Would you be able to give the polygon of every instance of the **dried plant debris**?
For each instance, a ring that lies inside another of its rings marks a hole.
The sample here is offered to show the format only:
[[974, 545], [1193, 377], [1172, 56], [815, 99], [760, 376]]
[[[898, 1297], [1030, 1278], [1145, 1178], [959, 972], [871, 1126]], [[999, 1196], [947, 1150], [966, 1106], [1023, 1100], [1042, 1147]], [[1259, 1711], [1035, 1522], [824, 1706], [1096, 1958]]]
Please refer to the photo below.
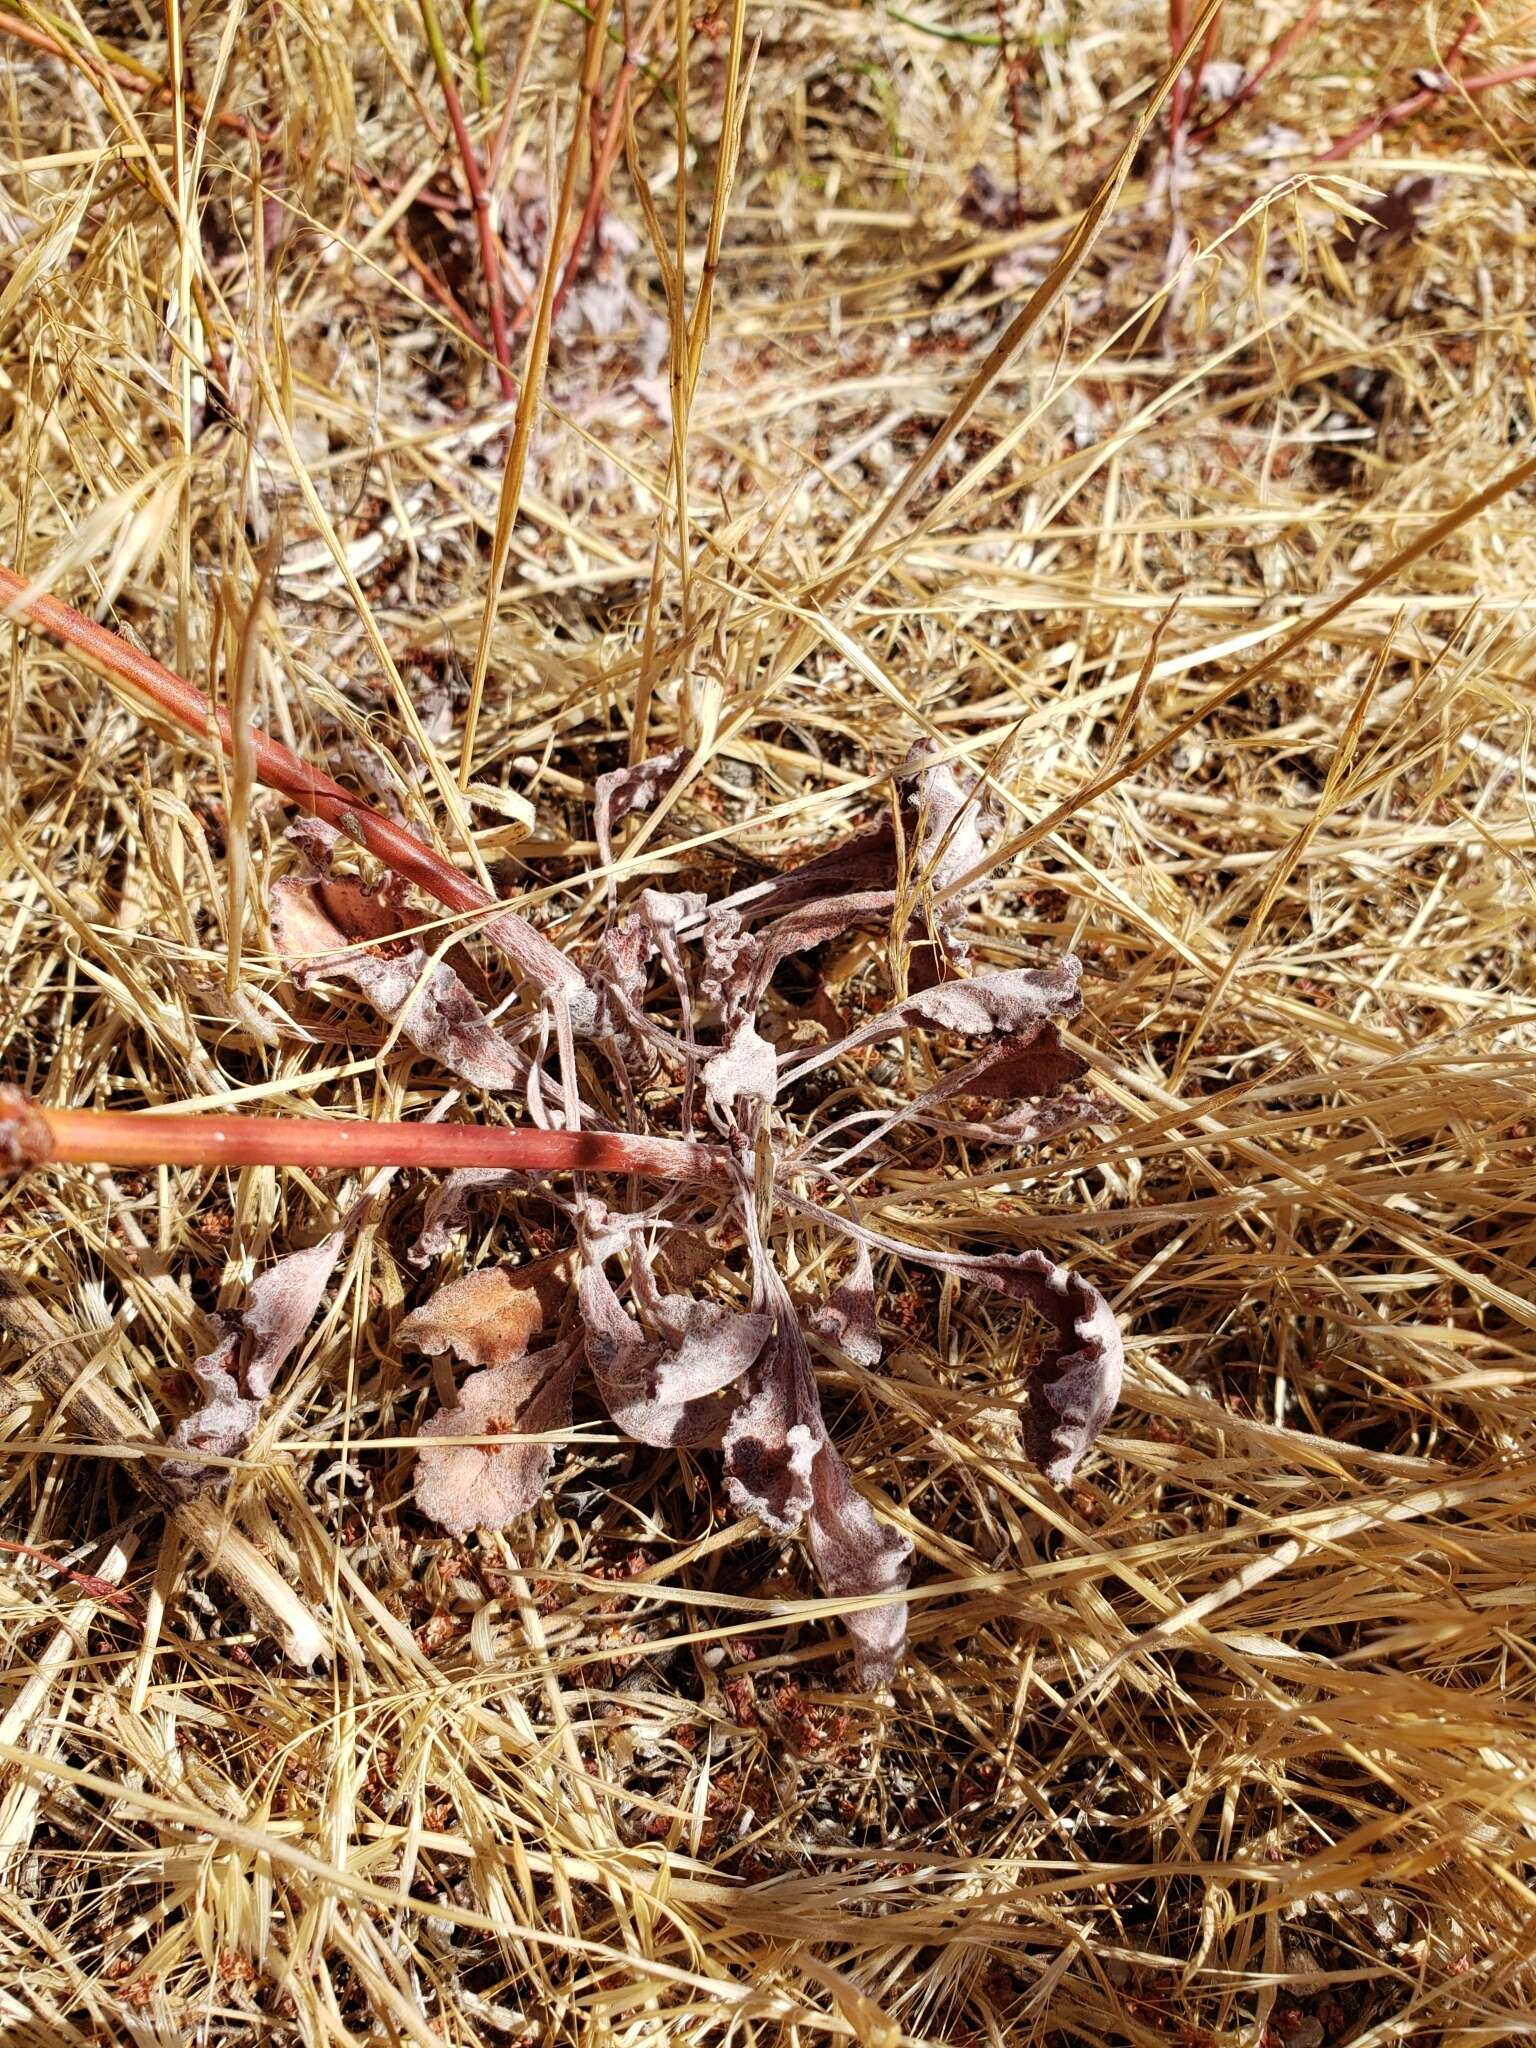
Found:
[[1385, 194], [1361, 204], [1357, 215], [1346, 223], [1335, 239], [1335, 252], [1342, 257], [1375, 258], [1407, 243], [1423, 232], [1432, 212], [1442, 198], [1446, 184], [1445, 178], [1428, 174], [1406, 174], [1397, 178]]
[[170, 1441], [190, 1456], [169, 1463], [168, 1475], [185, 1485], [195, 1485], [209, 1476], [208, 1458], [235, 1459], [249, 1447], [278, 1372], [302, 1342], [322, 1302], [345, 1241], [345, 1229], [337, 1229], [309, 1248], [281, 1257], [252, 1283], [246, 1307], [232, 1320], [224, 1321], [213, 1349], [195, 1360], [192, 1369], [205, 1397], [200, 1408], [180, 1421]]
[[478, 1528], [502, 1528], [528, 1512], [542, 1495], [553, 1463], [554, 1445], [538, 1439], [540, 1434], [569, 1428], [575, 1359], [569, 1346], [558, 1345], [534, 1354], [519, 1353], [509, 1361], [471, 1374], [459, 1388], [457, 1404], [428, 1420], [422, 1434], [429, 1440], [420, 1451], [416, 1495], [419, 1508], [453, 1535], [463, 1536]]
[[[507, 1526], [536, 1502], [554, 1461], [548, 1435], [568, 1425], [575, 1374], [583, 1365], [617, 1426], [648, 1446], [719, 1448], [730, 1504], [783, 1536], [803, 1532], [822, 1585], [844, 1608], [862, 1683], [886, 1684], [900, 1665], [912, 1540], [858, 1488], [826, 1430], [807, 1329], [860, 1371], [877, 1371], [882, 1355], [873, 1250], [956, 1273], [1030, 1304], [1052, 1333], [1030, 1380], [1022, 1443], [1050, 1480], [1068, 1481], [1115, 1406], [1123, 1360], [1114, 1319], [1102, 1297], [1040, 1251], [968, 1257], [868, 1232], [851, 1204], [806, 1201], [795, 1182], [838, 1173], [857, 1152], [865, 1180], [881, 1161], [943, 1136], [952, 1100], [1011, 1107], [964, 1131], [1013, 1151], [1095, 1113], [1095, 1099], [1072, 1089], [1086, 1063], [1061, 1041], [1059, 1025], [1081, 1011], [1079, 961], [957, 972], [969, 955], [963, 905], [985, 870], [993, 823], [976, 779], [923, 749], [897, 770], [891, 815], [834, 850], [716, 904], [701, 892], [642, 889], [613, 914], [585, 964], [598, 1026], [589, 1050], [616, 1084], [627, 1130], [712, 1127], [731, 1169], [716, 1187], [681, 1187], [641, 1213], [550, 1184], [544, 1195], [566, 1219], [572, 1251], [529, 1267], [473, 1270], [440, 1286], [399, 1325], [399, 1344], [471, 1367], [453, 1404], [428, 1422], [416, 1497], [420, 1510], [454, 1533]], [[273, 939], [299, 979], [344, 979], [453, 1075], [504, 1091], [519, 1087], [534, 1122], [603, 1127], [580, 1085], [581, 1058], [549, 1008], [527, 1012], [502, 1036], [448, 964], [431, 960], [407, 934], [402, 900], [333, 871], [329, 845], [305, 827], [298, 838], [308, 872], [271, 884]], [[892, 931], [910, 960], [927, 950], [933, 978], [808, 1051], [779, 1046], [785, 1008], [774, 981], [786, 964], [856, 929]], [[247, 1443], [273, 1370], [306, 1325], [325, 1282], [312, 1258], [283, 1293], [268, 1274], [241, 1326], [201, 1368], [213, 1399], [182, 1440], [229, 1456]], [[854, 1125], [806, 1128], [828, 1068], [855, 1075], [875, 1047], [923, 1037], [937, 1059], [946, 1041], [980, 1042], [979, 1052]], [[797, 1300], [763, 1216], [783, 1201], [828, 1242], [852, 1247], [852, 1269], [828, 1294]], [[527, 1176], [455, 1174], [430, 1197], [411, 1261], [427, 1265], [454, 1242], [476, 1197]], [[685, 757], [677, 750], [598, 781], [599, 834], [608, 858], [614, 823], [672, 786]], [[698, 1247], [740, 1250], [735, 1276]], [[570, 1309], [568, 1335], [529, 1350]], [[684, 1284], [673, 1247], [695, 1248]]]
[[310, 819], [298, 837], [310, 871], [304, 876], [280, 879], [271, 886], [268, 907], [274, 946], [301, 988], [319, 980], [350, 983], [383, 1018], [397, 1025], [408, 1041], [458, 1077], [489, 1091], [511, 1091], [526, 1074], [526, 1062], [490, 1021], [456, 970], [406, 934], [413, 922], [396, 887], [372, 892], [356, 879], [335, 873], [329, 851], [339, 836]]

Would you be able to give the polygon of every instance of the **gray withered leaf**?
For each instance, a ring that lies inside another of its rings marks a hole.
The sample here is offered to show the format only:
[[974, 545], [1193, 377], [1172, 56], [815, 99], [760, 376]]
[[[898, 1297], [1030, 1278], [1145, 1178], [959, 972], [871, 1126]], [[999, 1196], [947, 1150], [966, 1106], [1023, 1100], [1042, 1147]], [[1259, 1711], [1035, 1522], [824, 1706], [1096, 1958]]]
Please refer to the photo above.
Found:
[[1098, 1290], [1038, 1248], [1017, 1253], [967, 1254], [894, 1238], [794, 1195], [789, 1204], [856, 1241], [996, 1290], [1033, 1307], [1050, 1326], [1051, 1339], [1026, 1377], [1030, 1403], [1023, 1417], [1024, 1445], [1035, 1465], [1056, 1485], [1068, 1484], [1115, 1409], [1123, 1383], [1124, 1353], [1120, 1330], [1109, 1304]]
[[796, 1064], [793, 1077], [799, 1078], [846, 1054], [919, 1025], [967, 1037], [1028, 1035], [1038, 1023], [1052, 1018], [1076, 1015], [1081, 1008], [1080, 964], [1074, 955], [1066, 955], [1049, 969], [1012, 968], [947, 981], [913, 994], [874, 1017], [839, 1042], [817, 1050]]
[[662, 1448], [718, 1441], [727, 1413], [718, 1397], [751, 1369], [772, 1327], [772, 1318], [683, 1295], [655, 1295], [648, 1306], [651, 1335], [626, 1311], [595, 1252], [586, 1258], [577, 1289], [588, 1360], [605, 1404], [616, 1423], [636, 1440]]
[[[791, 1534], [804, 1524], [819, 1578], [830, 1595], [846, 1598], [900, 1593], [910, 1576], [911, 1543], [879, 1517], [853, 1486], [843, 1462], [827, 1436], [810, 1357], [786, 1289], [776, 1273], [759, 1269], [766, 1304], [773, 1312], [774, 1330], [743, 1384], [741, 1396], [724, 1435], [726, 1491], [739, 1512], [754, 1514], [777, 1533]], [[860, 1683], [872, 1686], [888, 1683], [894, 1675], [906, 1637], [906, 1601], [888, 1598], [847, 1616]]]
[[[524, 1440], [529, 1436], [569, 1428], [575, 1362], [571, 1348], [562, 1344], [473, 1373], [458, 1387], [455, 1404], [436, 1413], [423, 1427], [417, 1467], [416, 1500], [421, 1512], [460, 1538], [478, 1528], [501, 1529], [531, 1510], [543, 1493], [554, 1459], [554, 1444]], [[437, 1439], [482, 1438], [480, 1443], [445, 1443]]]
[[424, 1205], [421, 1227], [407, 1254], [409, 1263], [420, 1268], [449, 1249], [456, 1239], [466, 1231], [472, 1209], [488, 1195], [510, 1187], [527, 1185], [530, 1175], [514, 1169], [471, 1167], [451, 1170], [431, 1192]]
[[733, 1029], [723, 1048], [708, 1059], [703, 1068], [704, 1092], [711, 1107], [727, 1115], [741, 1102], [754, 1103], [764, 1109], [771, 1107], [776, 1095], [778, 1062], [774, 1046], [759, 1034], [751, 1016], [743, 1016]]
[[598, 1010], [597, 1035], [637, 1051], [647, 1036], [653, 1043], [669, 1037], [643, 1012], [649, 968], [659, 957], [671, 976], [680, 1001], [685, 1033], [691, 1018], [691, 994], [676, 931], [680, 923], [703, 908], [707, 899], [700, 892], [670, 892], [645, 888], [621, 918], [611, 922], [594, 947], [587, 968], [596, 993]]
[[1063, 1045], [1055, 1020], [1047, 1018], [1024, 1032], [1012, 1034], [945, 1079], [946, 1093], [1015, 1101], [1024, 1098], [1050, 1098], [1067, 1084], [1080, 1079], [1089, 1070], [1087, 1061]]
[[[909, 868], [917, 879], [936, 896], [985, 863], [988, 846], [994, 833], [995, 819], [977, 775], [962, 777], [951, 762], [933, 760], [934, 745], [930, 740], [914, 748], [898, 773], [916, 785], [903, 802], [909, 833]], [[958, 915], [958, 903], [942, 908], [941, 919]]]
[[285, 878], [273, 883], [268, 896], [273, 943], [301, 988], [317, 978], [351, 983], [384, 1018], [398, 1022], [407, 1041], [471, 1084], [496, 1092], [514, 1089], [526, 1070], [526, 1061], [490, 1022], [462, 979], [445, 960], [432, 960], [416, 941], [398, 937], [405, 920], [391, 904], [344, 879], [316, 877], [309, 879]]
[[[824, 1435], [811, 1467], [812, 1500], [806, 1528], [812, 1557], [822, 1584], [833, 1597], [888, 1596], [903, 1593], [910, 1579], [912, 1544], [905, 1535], [880, 1519], [852, 1483], [844, 1461]], [[906, 1645], [908, 1611], [906, 1599], [888, 1597], [844, 1617], [853, 1642], [856, 1673], [861, 1684], [872, 1688], [892, 1682]]]
[[252, 1282], [245, 1308], [231, 1321], [225, 1321], [214, 1349], [195, 1360], [191, 1369], [203, 1390], [203, 1405], [180, 1421], [170, 1442], [191, 1456], [168, 1464], [168, 1476], [189, 1487], [208, 1476], [197, 1455], [232, 1459], [249, 1447], [275, 1376], [303, 1339], [323, 1299], [344, 1242], [344, 1231], [336, 1230], [311, 1247], [279, 1258]]
[[810, 1312], [808, 1319], [812, 1327], [858, 1365], [869, 1371], [880, 1364], [884, 1347], [879, 1333], [873, 1267], [868, 1246], [862, 1242], [857, 1245], [854, 1264], [848, 1276], [834, 1288], [825, 1302]]
[[1096, 1288], [1038, 1249], [977, 1256], [910, 1253], [930, 1263], [1029, 1304], [1045, 1318], [1054, 1336], [1026, 1377], [1030, 1401], [1023, 1418], [1024, 1445], [1032, 1461], [1054, 1484], [1066, 1486], [1113, 1413], [1123, 1383], [1124, 1353], [1119, 1327], [1108, 1303]]
[[1068, 1485], [1115, 1409], [1123, 1383], [1124, 1355], [1120, 1330], [1109, 1304], [1098, 1290], [1043, 1252], [1034, 1250], [979, 1259], [968, 1270], [971, 1277], [1030, 1303], [1048, 1322], [1057, 1338], [1028, 1373], [1029, 1404], [1023, 1422], [1025, 1448], [1035, 1464], [1055, 1485]]
[[594, 833], [602, 867], [612, 865], [612, 835], [614, 827], [633, 812], [649, 810], [675, 784], [689, 757], [688, 748], [680, 745], [663, 754], [598, 776], [594, 785]]
[[1364, 217], [1347, 222], [1335, 239], [1335, 251], [1342, 256], [1375, 257], [1412, 239], [1423, 228], [1426, 218], [1445, 190], [1445, 179], [1429, 174], [1406, 174], [1398, 178], [1386, 193], [1368, 202], [1360, 209]]
[[[1019, 1147], [1041, 1143], [1094, 1117], [1113, 1115], [1112, 1108], [1093, 1092], [1067, 1089], [1065, 1084], [1087, 1072], [1087, 1062], [1063, 1045], [1055, 1021], [1047, 1019], [1023, 1033], [1012, 1034], [948, 1073], [918, 1097], [902, 1103], [837, 1156], [834, 1167], [839, 1173], [897, 1129], [917, 1127]], [[930, 1113], [955, 1097], [1001, 1098], [1017, 1106], [987, 1123], [936, 1118]], [[831, 1138], [864, 1119], [855, 1116], [821, 1133], [817, 1156], [823, 1157]], [[1019, 1097], [1040, 1098], [1032, 1103], [1020, 1103]]]

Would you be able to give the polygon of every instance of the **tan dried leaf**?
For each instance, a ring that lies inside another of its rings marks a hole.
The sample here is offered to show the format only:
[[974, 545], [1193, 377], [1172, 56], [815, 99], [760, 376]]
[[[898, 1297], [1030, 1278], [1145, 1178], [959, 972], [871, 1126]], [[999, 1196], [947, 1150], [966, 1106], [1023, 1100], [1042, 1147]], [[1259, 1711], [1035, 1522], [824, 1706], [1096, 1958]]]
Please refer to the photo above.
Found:
[[557, 1313], [568, 1291], [571, 1266], [569, 1255], [561, 1255], [519, 1268], [487, 1267], [466, 1274], [442, 1286], [401, 1322], [396, 1337], [405, 1346], [431, 1355], [448, 1351], [460, 1362], [477, 1367], [498, 1367], [524, 1355], [530, 1342]]
[[421, 1512], [460, 1538], [478, 1528], [501, 1529], [530, 1510], [541, 1496], [554, 1460], [554, 1445], [519, 1439], [570, 1427], [573, 1366], [570, 1349], [562, 1345], [471, 1374], [459, 1388], [455, 1405], [434, 1415], [423, 1428], [424, 1439], [482, 1437], [483, 1443], [424, 1442], [418, 1456], [416, 1500]]

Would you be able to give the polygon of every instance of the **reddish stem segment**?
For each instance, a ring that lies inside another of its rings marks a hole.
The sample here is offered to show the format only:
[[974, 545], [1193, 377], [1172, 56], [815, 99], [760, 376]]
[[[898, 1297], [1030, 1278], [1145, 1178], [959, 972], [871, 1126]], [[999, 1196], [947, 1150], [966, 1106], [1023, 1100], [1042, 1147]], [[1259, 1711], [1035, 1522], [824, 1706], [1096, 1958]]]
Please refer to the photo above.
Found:
[[[130, 69], [121, 51], [111, 59], [99, 58], [82, 46], [66, 42], [6, 11], [0, 11], [0, 34], [82, 70], [98, 87], [105, 79], [140, 97], [166, 93], [167, 81], [147, 68]], [[281, 142], [279, 131], [226, 108], [211, 109], [193, 93], [185, 94], [186, 105], [194, 116], [270, 148]], [[398, 196], [403, 183], [330, 155], [322, 159], [326, 169], [340, 176], [354, 176], [358, 182]], [[425, 187], [412, 193], [415, 201], [437, 212], [452, 214], [465, 212], [467, 204], [458, 194]], [[293, 144], [299, 156], [308, 160], [314, 152], [300, 139]], [[440, 139], [434, 127], [433, 141]]]
[[539, 1173], [600, 1172], [691, 1182], [719, 1178], [725, 1170], [726, 1155], [717, 1148], [688, 1141], [628, 1134], [422, 1123], [348, 1121], [304, 1118], [47, 1109], [36, 1106], [16, 1089], [0, 1089], [0, 1172], [53, 1162], [123, 1167], [273, 1165], [322, 1169], [487, 1167]]
[[[627, 38], [605, 125], [600, 139], [594, 137], [593, 160], [590, 188], [560, 279], [551, 310], [552, 321], [560, 315], [596, 227], [623, 137], [623, 114], [626, 97], [660, 17], [663, 0], [657, 0], [634, 42]], [[538, 294], [531, 292], [513, 318], [512, 332], [519, 332], [531, 317]]]
[[1469, 77], [1447, 72], [1448, 84], [1423, 88], [1370, 118], [1338, 141], [1315, 159], [1319, 164], [1343, 159], [1381, 129], [1400, 125], [1438, 100], [1460, 95], [1473, 96], [1500, 86], [1536, 76], [1536, 60], [1527, 60], [1498, 71]]
[[1243, 79], [1235, 95], [1210, 118], [1195, 127], [1192, 138], [1202, 142], [1215, 132], [1230, 116], [1253, 98], [1269, 75], [1286, 60], [1292, 50], [1315, 24], [1322, 10], [1324, 0], [1311, 0], [1311, 4], [1290, 28], [1275, 41], [1264, 61]]
[[458, 149], [467, 188], [475, 214], [495, 359], [502, 398], [507, 401], [517, 394], [512, 369], [501, 272], [501, 257], [492, 200], [463, 110], [433, 0], [419, 0], [424, 27]]
[[[565, 996], [579, 1030], [588, 1022], [593, 999], [579, 967], [516, 912], [496, 908], [495, 899], [407, 829], [365, 805], [322, 771], [315, 769], [270, 735], [253, 728], [249, 734], [256, 777], [364, 846], [394, 872], [454, 911], [474, 913], [497, 911], [482, 929], [546, 993]], [[200, 738], [216, 737], [226, 754], [232, 754], [235, 736], [226, 710], [214, 707], [203, 692], [109, 629], [91, 621], [50, 595], [34, 590], [11, 570], [0, 564], [0, 607], [68, 646], [98, 670], [135, 690], [187, 731]]]

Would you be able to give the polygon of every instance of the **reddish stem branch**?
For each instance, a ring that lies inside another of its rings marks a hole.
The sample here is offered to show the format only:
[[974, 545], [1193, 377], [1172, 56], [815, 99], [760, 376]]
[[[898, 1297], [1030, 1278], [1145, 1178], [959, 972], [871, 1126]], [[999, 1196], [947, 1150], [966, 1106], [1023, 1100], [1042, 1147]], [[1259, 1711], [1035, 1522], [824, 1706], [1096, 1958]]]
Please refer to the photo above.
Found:
[[458, 149], [466, 185], [475, 214], [493, 347], [502, 399], [509, 400], [516, 396], [503, 287], [501, 253], [491, 195], [462, 107], [433, 0], [419, 0], [424, 27]]
[[51, 1162], [146, 1168], [154, 1166], [229, 1167], [264, 1165], [324, 1169], [485, 1167], [539, 1173], [593, 1172], [642, 1175], [675, 1183], [717, 1179], [727, 1170], [727, 1155], [718, 1148], [687, 1141], [630, 1134], [418, 1122], [368, 1122], [296, 1117], [42, 1109], [15, 1088], [0, 1088], [0, 1171], [17, 1171]]
[[1437, 101], [1453, 95], [1472, 96], [1499, 86], [1536, 76], [1536, 60], [1527, 60], [1498, 71], [1471, 77], [1454, 77], [1450, 85], [1423, 88], [1360, 124], [1316, 159], [1319, 164], [1335, 161], [1347, 156], [1372, 136], [1383, 129], [1399, 125]]
[[[141, 97], [167, 92], [166, 80], [146, 69], [131, 69], [122, 61], [109, 61], [64, 41], [6, 11], [0, 10], [0, 34], [81, 69], [98, 84], [104, 78]], [[268, 128], [233, 110], [210, 108], [194, 94], [186, 94], [186, 105], [199, 120], [211, 119], [215, 125], [265, 146], [276, 146], [281, 140], [277, 129]], [[398, 196], [401, 183], [329, 155], [323, 160], [326, 168], [339, 176], [355, 176], [358, 182]], [[415, 201], [439, 213], [462, 213], [466, 204], [457, 194], [424, 188], [414, 195]], [[308, 157], [309, 150], [301, 140], [296, 145], [298, 155]]]
[[[661, 15], [664, 0], [656, 0], [638, 34], [632, 41], [627, 37], [600, 144], [595, 150], [590, 187], [560, 278], [551, 309], [551, 321], [557, 318], [569, 295], [601, 214], [601, 209], [623, 139], [623, 116], [627, 95]], [[514, 317], [513, 332], [520, 332], [532, 315], [538, 295], [531, 292]]]
[[397, 250], [408, 267], [416, 276], [426, 291], [442, 305], [473, 347], [489, 352], [485, 339], [476, 323], [447, 285], [416, 252], [403, 223], [396, 223], [393, 237]]
[[65, 1565], [42, 1549], [19, 1541], [0, 1539], [0, 1551], [29, 1559], [69, 1580], [94, 1599], [114, 1605], [126, 1612], [131, 1612], [134, 1605], [133, 1596], [124, 1589], [97, 1575], [75, 1569]]
[[1181, 58], [1189, 29], [1188, 0], [1168, 0], [1168, 40], [1172, 55], [1181, 65], [1172, 88], [1169, 105], [1169, 142], [1170, 156], [1177, 156], [1183, 140], [1191, 86]]
[[1233, 98], [1213, 115], [1191, 131], [1191, 139], [1202, 142], [1212, 134], [1234, 113], [1253, 98], [1269, 75], [1285, 61], [1297, 44], [1315, 24], [1322, 11], [1324, 0], [1313, 0], [1296, 21], [1272, 46], [1263, 63], [1244, 78]]
[[[455, 912], [495, 913], [482, 927], [527, 977], [548, 994], [568, 1001], [578, 1030], [586, 1028], [593, 1002], [581, 970], [555, 945], [518, 914], [497, 906], [494, 898], [406, 828], [365, 805], [326, 774], [310, 766], [267, 733], [253, 728], [249, 735], [257, 778], [364, 846], [394, 872]], [[203, 693], [148, 654], [49, 595], [31, 588], [11, 570], [0, 564], [0, 609], [24, 620], [82, 656], [93, 667], [134, 690], [188, 732], [200, 738], [216, 738], [226, 754], [233, 754], [234, 735], [227, 711], [214, 707]]]

